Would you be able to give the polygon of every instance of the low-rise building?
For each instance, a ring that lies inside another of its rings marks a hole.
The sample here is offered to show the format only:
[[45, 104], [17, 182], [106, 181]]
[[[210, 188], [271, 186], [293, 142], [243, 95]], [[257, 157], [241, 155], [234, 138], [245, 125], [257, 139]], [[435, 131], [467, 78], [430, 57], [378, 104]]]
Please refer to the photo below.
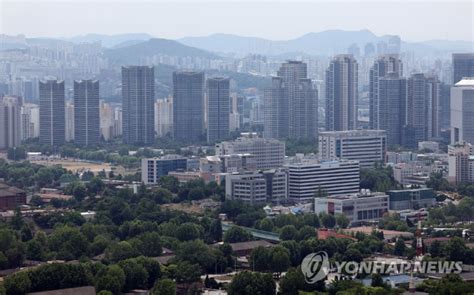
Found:
[[435, 195], [432, 188], [419, 188], [417, 189], [395, 190], [388, 191], [389, 198], [390, 202], [389, 207], [390, 210], [417, 210], [417, 209], [430, 207], [434, 205], [436, 201]]
[[259, 169], [271, 169], [283, 166], [285, 155], [285, 143], [275, 139], [267, 139], [258, 137], [254, 134], [242, 134], [244, 135], [233, 141], [224, 141], [215, 145], [215, 147], [217, 156], [240, 154], [250, 154], [255, 156], [256, 168]]
[[360, 193], [342, 196], [332, 196], [325, 198], [315, 198], [314, 201], [315, 213], [319, 213], [323, 212], [331, 215], [342, 214], [346, 216], [352, 225], [363, 223], [361, 222], [373, 221], [381, 219], [386, 212], [388, 212], [389, 206], [389, 196], [383, 193], [372, 193], [368, 191], [361, 191]]
[[429, 150], [435, 153], [438, 153], [439, 151], [439, 143], [434, 141], [420, 141], [422, 142], [418, 142], [418, 150]]
[[146, 184], [157, 184], [161, 176], [169, 175], [167, 174], [172, 171], [183, 170], [187, 170], [187, 158], [182, 157], [178, 155], [167, 155], [160, 158], [144, 158], [141, 162], [142, 182]]
[[252, 204], [270, 202], [278, 202], [287, 198], [287, 171], [281, 168], [261, 171], [227, 174], [225, 183], [226, 187], [226, 199], [239, 200]]
[[288, 190], [289, 198], [296, 200], [311, 200], [319, 190], [330, 196], [354, 194], [359, 192], [360, 180], [360, 171], [359, 162], [351, 160], [329, 161], [319, 161], [309, 158], [300, 158], [289, 164], [285, 165], [288, 170]]
[[20, 189], [0, 182], [0, 210], [11, 210], [21, 205], [25, 205], [27, 200], [26, 193], [25, 191]]
[[342, 159], [359, 161], [361, 168], [373, 168], [377, 164], [385, 163], [387, 145], [386, 144], [386, 131], [382, 130], [350, 130], [346, 131], [337, 131], [319, 132], [319, 160], [333, 160]]

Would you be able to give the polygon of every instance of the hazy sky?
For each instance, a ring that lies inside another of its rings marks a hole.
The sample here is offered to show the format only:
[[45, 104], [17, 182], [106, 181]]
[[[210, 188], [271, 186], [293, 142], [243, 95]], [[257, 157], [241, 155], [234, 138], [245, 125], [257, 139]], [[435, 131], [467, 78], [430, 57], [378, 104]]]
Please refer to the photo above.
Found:
[[306, 33], [332, 29], [358, 30], [367, 28], [378, 35], [389, 34], [399, 34], [404, 40], [417, 41], [436, 39], [463, 40], [474, 41], [474, 0], [461, 2], [455, 1], [410, 1], [406, 0], [394, 1], [380, 0], [371, 2], [350, 0], [342, 1], [283, 1], [253, 0], [236, 1], [222, 0], [218, 1], [180, 0], [133, 1], [129, 0], [113, 1], [109, 0], [79, 1], [56, 0], [51, 1], [35, 0], [0, 0], [0, 33], [9, 34], [24, 34], [31, 36], [67, 37], [90, 33], [116, 34], [123, 33], [148, 33], [156, 37], [175, 39], [186, 36], [198, 36], [216, 33], [224, 33], [263, 37], [271, 39], [292, 39]]

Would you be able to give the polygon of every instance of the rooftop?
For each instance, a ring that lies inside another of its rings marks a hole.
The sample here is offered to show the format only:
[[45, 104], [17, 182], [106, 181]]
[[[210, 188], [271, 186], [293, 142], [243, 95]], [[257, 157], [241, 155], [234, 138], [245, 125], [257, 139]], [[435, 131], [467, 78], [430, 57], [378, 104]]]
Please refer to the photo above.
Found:
[[463, 77], [462, 80], [456, 83], [455, 86], [474, 86], [474, 77]]

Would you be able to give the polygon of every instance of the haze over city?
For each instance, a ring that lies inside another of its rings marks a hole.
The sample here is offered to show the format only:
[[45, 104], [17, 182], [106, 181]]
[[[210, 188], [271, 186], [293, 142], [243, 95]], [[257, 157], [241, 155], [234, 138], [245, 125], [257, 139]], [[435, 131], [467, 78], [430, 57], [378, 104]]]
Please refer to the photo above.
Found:
[[293, 39], [310, 32], [338, 29], [347, 30], [358, 30], [367, 29], [378, 35], [395, 34], [409, 41], [423, 41], [437, 39], [472, 41], [474, 35], [473, 26], [473, 1], [467, 1], [324, 1], [188, 1], [85, 1], [15, 1], [3, 0], [0, 4], [0, 31], [6, 34], [24, 34], [31, 37], [69, 37], [91, 33], [110, 34], [135, 33], [147, 33], [160, 38], [177, 39], [182, 37], [207, 35], [215, 33], [225, 33], [279, 40]]

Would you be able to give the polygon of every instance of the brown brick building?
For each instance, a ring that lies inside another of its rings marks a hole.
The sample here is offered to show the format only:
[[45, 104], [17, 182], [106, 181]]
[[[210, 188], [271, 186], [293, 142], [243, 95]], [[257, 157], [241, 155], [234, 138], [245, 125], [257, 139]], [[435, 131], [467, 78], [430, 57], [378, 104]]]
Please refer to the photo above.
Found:
[[25, 191], [15, 187], [9, 186], [4, 183], [0, 183], [0, 210], [10, 210], [14, 209], [18, 206], [26, 204], [26, 193]]

